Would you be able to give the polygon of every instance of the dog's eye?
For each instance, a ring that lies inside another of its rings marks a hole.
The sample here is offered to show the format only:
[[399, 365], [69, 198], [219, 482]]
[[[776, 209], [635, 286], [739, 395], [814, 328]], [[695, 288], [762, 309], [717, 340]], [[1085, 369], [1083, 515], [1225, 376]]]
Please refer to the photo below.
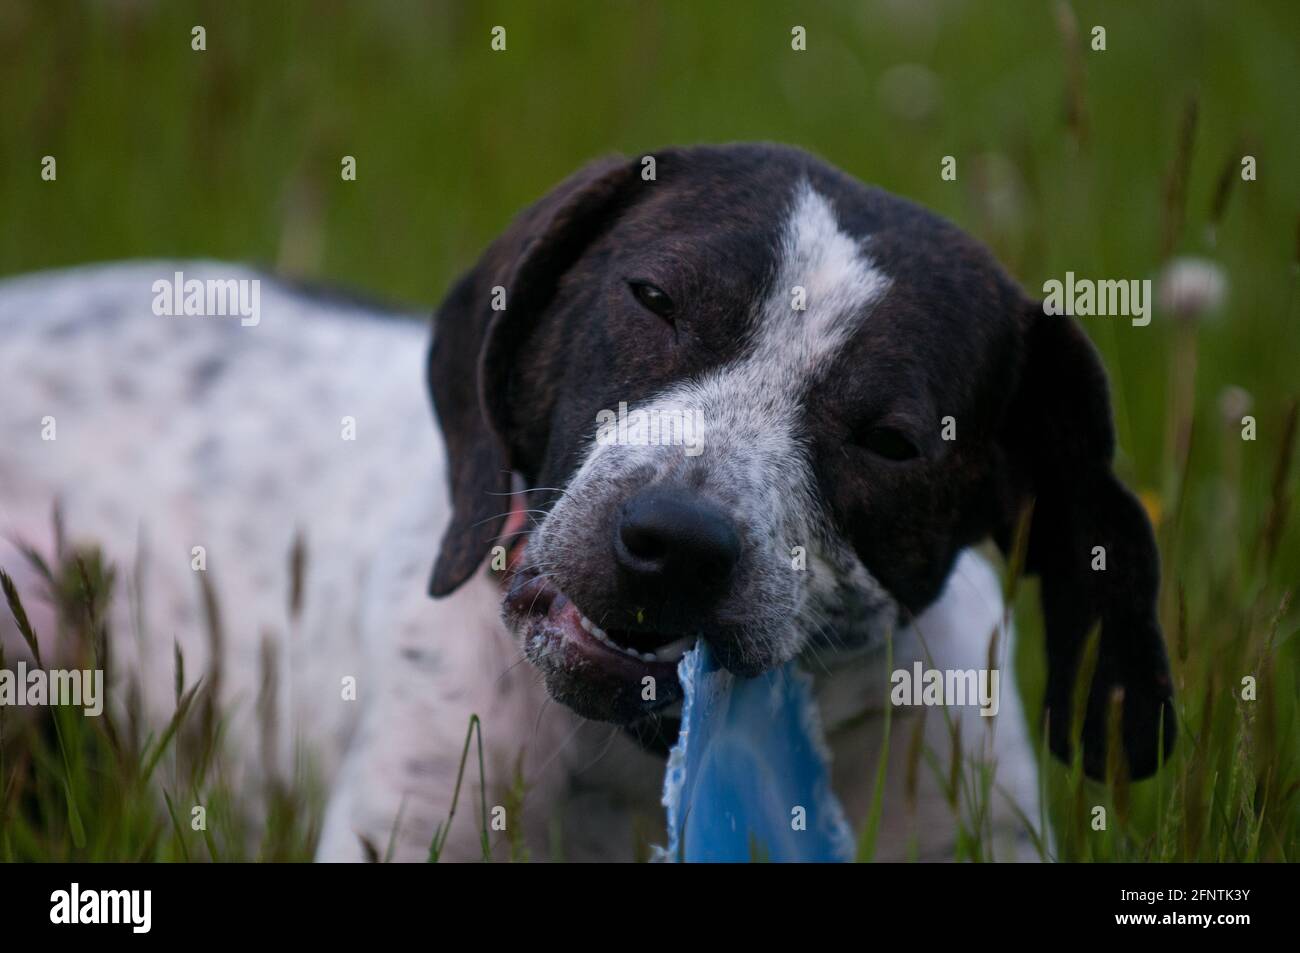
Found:
[[675, 305], [669, 296], [659, 288], [647, 282], [634, 280], [627, 283], [633, 295], [640, 304], [651, 312], [672, 323], [675, 310]]
[[912, 459], [918, 456], [919, 452], [915, 445], [898, 430], [888, 427], [871, 427], [853, 441], [876, 455], [895, 461], [902, 461]]

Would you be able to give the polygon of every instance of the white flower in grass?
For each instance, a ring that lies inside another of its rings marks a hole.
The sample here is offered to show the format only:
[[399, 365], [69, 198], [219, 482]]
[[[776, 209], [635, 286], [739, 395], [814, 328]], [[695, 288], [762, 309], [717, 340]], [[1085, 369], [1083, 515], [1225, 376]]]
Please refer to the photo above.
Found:
[[1219, 264], [1207, 259], [1186, 257], [1173, 260], [1161, 272], [1157, 285], [1157, 298], [1161, 311], [1181, 321], [1195, 323], [1220, 309], [1226, 300], [1228, 284], [1225, 273]]

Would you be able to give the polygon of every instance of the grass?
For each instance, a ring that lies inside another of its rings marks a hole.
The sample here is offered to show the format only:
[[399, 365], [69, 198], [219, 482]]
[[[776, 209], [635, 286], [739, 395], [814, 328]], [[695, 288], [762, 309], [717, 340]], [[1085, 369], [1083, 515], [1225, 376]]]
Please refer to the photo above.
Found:
[[[1042, 783], [1053, 834], [1042, 853], [1063, 860], [1286, 860], [1300, 855], [1300, 609], [1300, 539], [1294, 517], [1300, 301], [1300, 120], [1300, 29], [1286, 0], [1240, 5], [1193, 2], [822, 3], [795, 14], [776, 0], [733, 7], [695, 3], [311, 3], [18, 1], [0, 8], [0, 274], [132, 256], [211, 257], [259, 262], [284, 273], [328, 278], [429, 307], [516, 210], [588, 158], [614, 150], [637, 154], [664, 144], [766, 138], [805, 146], [852, 173], [942, 212], [985, 241], [1029, 290], [1070, 270], [1087, 277], [1156, 278], [1172, 259], [1208, 258], [1227, 279], [1227, 303], [1191, 322], [1159, 312], [1146, 329], [1107, 319], [1084, 320], [1111, 374], [1121, 478], [1141, 495], [1156, 524], [1164, 574], [1160, 611], [1176, 680], [1181, 739], [1154, 780], [1090, 782], [1074, 767], [1045, 760]], [[310, 856], [321, 809], [307, 777], [262, 795], [254, 818], [240, 812], [223, 769], [222, 715], [210, 703], [209, 684], [178, 661], [177, 720], [156, 737], [135, 717], [129, 680], [120, 684], [123, 720], [81, 719], [55, 710], [33, 719], [0, 708], [0, 857], [7, 859], [290, 859]], [[102, 651], [104, 600], [124, 597], [93, 553], [69, 554], [48, 572], [49, 597], [86, 658]], [[939, 772], [962, 819], [961, 857], [988, 858], [981, 820], [998, 780], [980, 765], [941, 763], [909, 736], [913, 770]], [[1038, 711], [1044, 677], [1036, 585], [1007, 567], [1019, 636], [1016, 660], [1026, 711]], [[182, 804], [208, 807], [208, 833], [196, 837]], [[808, 27], [808, 52], [789, 51], [791, 23]], [[490, 53], [489, 28], [508, 26], [508, 52]], [[340, 181], [341, 156], [357, 156], [358, 180]], [[207, 52], [189, 49], [194, 24], [208, 28]], [[58, 180], [40, 181], [42, 156], [58, 158]], [[1240, 157], [1257, 157], [1258, 179], [1241, 181]], [[957, 181], [939, 178], [942, 156], [958, 158]], [[1257, 440], [1241, 439], [1241, 415], [1257, 418]], [[1093, 26], [1106, 26], [1107, 50], [1089, 49]], [[912, 99], [888, 92], [909, 75]], [[1106, 830], [1093, 830], [1095, 807], [1106, 808]]]
[[[311, 858], [323, 804], [306, 770], [286, 786], [269, 773], [250, 813], [247, 800], [222, 777], [223, 742], [220, 715], [211, 708], [212, 673], [188, 684], [182, 654], [176, 649], [175, 713], [160, 735], [149, 734], [133, 676], [113, 683], [106, 609], [116, 576], [95, 550], [60, 551], [53, 567], [29, 552], [57, 612], [58, 628], [74, 651], [62, 667], [103, 668], [119, 694], [100, 718], [83, 718], [75, 708], [0, 709], [0, 860], [281, 861]], [[1237, 651], [1192, 667], [1184, 605], [1180, 602], [1174, 659], [1184, 737], [1153, 781], [1131, 786], [1114, 758], [1104, 784], [1085, 779], [1080, 761], [1064, 767], [1042, 753], [1042, 779], [1052, 819], [1022, 818], [1044, 860], [1211, 861], [1289, 860], [1300, 842], [1300, 722], [1295, 691], [1279, 690], [1279, 660], [1294, 668], [1294, 638], [1287, 656], [1279, 651], [1279, 626], [1289, 610], [1289, 590], [1256, 638], [1225, 638]], [[922, 769], [936, 772], [945, 783], [959, 829], [956, 859], [994, 860], [983, 830], [990, 798], [1004, 796], [996, 784], [996, 765], [975, 759], [940, 762], [920, 741], [920, 719], [909, 745], [909, 778]], [[482, 726], [476, 715], [469, 722], [446, 821], [439, 825], [429, 849], [429, 862], [438, 862], [455, 818], [473, 743], [477, 739], [478, 826], [484, 860], [493, 859], [484, 776]], [[24, 604], [7, 573], [0, 572], [5, 599], [37, 667], [45, 665]], [[1247, 670], [1258, 679], [1257, 696], [1248, 702], [1216, 673]], [[873, 858], [879, 803], [859, 839], [859, 861]], [[1076, 695], [1079, 723], [1096, 648], [1094, 636], [1082, 667]], [[1008, 604], [1015, 602], [1023, 545], [1017, 543], [1007, 573]], [[507, 837], [510, 860], [528, 860], [518, 823]], [[177, 802], [201, 806], [208, 815], [200, 829], [176, 809]], [[506, 802], [515, 818], [526, 794], [519, 771]], [[371, 861], [389, 860], [393, 843], [364, 845]], [[1248, 634], [1248, 619], [1235, 614], [1227, 620]], [[955, 750], [960, 749], [959, 726], [949, 718]], [[1203, 694], [1186, 697], [1189, 683], [1205, 685]], [[1106, 810], [1105, 830], [1096, 828], [1098, 806]], [[1261, 530], [1264, 539], [1279, 529], [1267, 523]], [[262, 703], [264, 721], [275, 706]]]
[[[85, 717], [78, 707], [0, 708], [0, 861], [290, 861], [311, 859], [324, 802], [303, 761], [297, 776], [285, 784], [268, 773], [250, 803], [248, 790], [225, 776], [226, 749], [221, 712], [214, 710], [212, 672], [191, 682], [186, 679], [184, 659], [178, 647], [175, 653], [175, 709], [170, 721], [157, 732], [141, 708], [142, 691], [131, 672], [115, 683], [106, 608], [114, 593], [115, 571], [101, 560], [98, 550], [61, 549], [51, 566], [33, 552], [27, 555], [41, 576], [45, 597], [55, 606], [61, 645], [69, 650], [56, 662], [59, 668], [103, 669], [110, 696], [100, 717]], [[9, 575], [0, 569], [5, 599], [36, 665], [46, 667], [24, 605]], [[0, 647], [0, 670], [8, 664]]]

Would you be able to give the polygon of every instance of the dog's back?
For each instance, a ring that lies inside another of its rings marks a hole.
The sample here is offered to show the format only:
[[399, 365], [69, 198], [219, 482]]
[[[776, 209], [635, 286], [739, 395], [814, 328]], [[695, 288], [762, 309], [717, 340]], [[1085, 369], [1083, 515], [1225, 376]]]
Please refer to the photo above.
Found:
[[[526, 828], [544, 853], [551, 807], [562, 802], [570, 815], [567, 857], [626, 857], [631, 844], [628, 784], [654, 808], [656, 761], [606, 725], [585, 726], [563, 707], [550, 704], [500, 623], [496, 583], [482, 576], [452, 598], [434, 602], [426, 595], [431, 543], [443, 534], [448, 515], [444, 453], [423, 389], [428, 330], [424, 322], [307, 291], [235, 266], [162, 262], [80, 268], [0, 281], [0, 381], [0, 567], [14, 576], [49, 663], [61, 655], [44, 586], [24, 550], [54, 561], [56, 502], [68, 547], [98, 546], [117, 573], [109, 611], [113, 674], [139, 684], [151, 723], [160, 731], [175, 710], [175, 642], [185, 657], [186, 684], [217, 678], [233, 783], [246, 787], [270, 769], [285, 777], [304, 753], [313, 779], [326, 785], [330, 805], [319, 849], [326, 859], [362, 859], [361, 837], [381, 846], [393, 837], [397, 859], [423, 859], [455, 784], [456, 760], [472, 712], [489, 725], [488, 787], [507, 789], [520, 763], [530, 770]], [[186, 281], [260, 281], [260, 312], [254, 325], [234, 315], [158, 315], [154, 282]], [[571, 767], [589, 768], [597, 759], [609, 764], [614, 780], [589, 782], [599, 796], [565, 793]], [[473, 859], [480, 849], [471, 824], [455, 830], [443, 856]], [[6, 611], [0, 629], [10, 661], [28, 655]], [[265, 751], [267, 673], [274, 681], [273, 751]], [[295, 611], [293, 556], [298, 538], [304, 552], [301, 599]], [[214, 595], [216, 637], [204, 590]]]
[[[205, 673], [212, 679], [212, 648], [222, 642], [221, 701], [232, 706], [235, 735], [251, 714], [265, 672], [274, 658], [280, 692], [297, 715], [283, 720], [282, 758], [289, 756], [295, 722], [312, 729], [315, 750], [330, 761], [350, 727], [352, 706], [339, 704], [341, 679], [358, 674], [364, 591], [376, 558], [407, 501], [440, 484], [441, 452], [422, 389], [425, 324], [308, 294], [235, 266], [161, 262], [89, 267], [0, 282], [0, 380], [5, 381], [0, 421], [0, 565], [14, 576], [49, 658], [58, 658], [52, 615], [23, 546], [54, 560], [56, 500], [69, 545], [98, 545], [116, 572], [111, 621], [116, 672], [136, 674], [154, 716], [166, 717], [173, 706], [174, 639], [184, 654], [188, 683]], [[258, 282], [260, 312], [255, 323], [233, 315], [157, 315], [155, 282], [177, 280]], [[300, 608], [293, 610], [291, 553], [299, 536], [305, 557]], [[8, 612], [0, 626], [11, 659], [20, 657]], [[204, 607], [204, 581], [215, 596], [216, 619]], [[427, 565], [409, 567], [416, 590]]]

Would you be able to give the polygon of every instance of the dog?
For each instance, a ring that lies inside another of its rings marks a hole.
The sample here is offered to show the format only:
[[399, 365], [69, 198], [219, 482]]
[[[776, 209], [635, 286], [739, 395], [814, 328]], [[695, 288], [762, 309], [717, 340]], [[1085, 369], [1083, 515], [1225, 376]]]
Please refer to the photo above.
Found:
[[[278, 771], [306, 749], [330, 790], [318, 858], [361, 861], [390, 843], [394, 860], [424, 860], [449, 811], [472, 715], [478, 715], [493, 855], [522, 843], [536, 859], [629, 860], [661, 838], [664, 754], [674, 740], [680, 655], [701, 638], [729, 671], [750, 677], [797, 659], [812, 676], [839, 800], [858, 831], [871, 812], [878, 761], [886, 759], [877, 857], [950, 860], [973, 833], [1007, 859], [1032, 857], [1030, 820], [1039, 817], [1037, 760], [1015, 684], [1001, 578], [988, 557], [995, 546], [1039, 578], [1048, 674], [1042, 721], [1051, 751], [1100, 777], [1107, 770], [1107, 712], [1119, 705], [1124, 766], [1132, 779], [1150, 775], [1175, 741], [1171, 678], [1155, 610], [1160, 570], [1145, 511], [1111, 472], [1114, 441], [1105, 371], [1080, 326], [1028, 297], [980, 244], [943, 219], [791, 147], [748, 144], [670, 150], [591, 162], [517, 217], [436, 309], [431, 347], [412, 316], [213, 262], [149, 262], [85, 267], [0, 282], [0, 378], [8, 381], [0, 423], [0, 560], [32, 605], [38, 589], [17, 543], [52, 552], [51, 507], [59, 505], [66, 534], [99, 544], [122, 573], [112, 621], [116, 670], [136, 673], [159, 720], [173, 710], [174, 642], [186, 656], [220, 666], [220, 694], [236, 739], [249, 736], [266, 652], [278, 659]], [[1000, 670], [1000, 710], [891, 708], [890, 675], [918, 662], [941, 671]], [[185, 283], [258, 282], [260, 317], [154, 313], [155, 285], [174, 276]], [[619, 413], [694, 427], [692, 447], [674, 439], [596, 439], [600, 423]], [[482, 856], [476, 815], [445, 828], [444, 859]], [[987, 768], [994, 782], [976, 799], [949, 788], [953, 760]], [[1081, 724], [1071, 725], [1072, 699], [1091, 632], [1100, 629]], [[204, 634], [202, 575], [221, 610], [221, 646]], [[461, 813], [480, 781], [471, 755]], [[243, 754], [243, 771], [267, 770], [265, 754]], [[32, 611], [40, 638], [52, 638], [53, 622]], [[297, 598], [290, 551], [303, 550]], [[441, 430], [429, 425], [425, 384]]]

